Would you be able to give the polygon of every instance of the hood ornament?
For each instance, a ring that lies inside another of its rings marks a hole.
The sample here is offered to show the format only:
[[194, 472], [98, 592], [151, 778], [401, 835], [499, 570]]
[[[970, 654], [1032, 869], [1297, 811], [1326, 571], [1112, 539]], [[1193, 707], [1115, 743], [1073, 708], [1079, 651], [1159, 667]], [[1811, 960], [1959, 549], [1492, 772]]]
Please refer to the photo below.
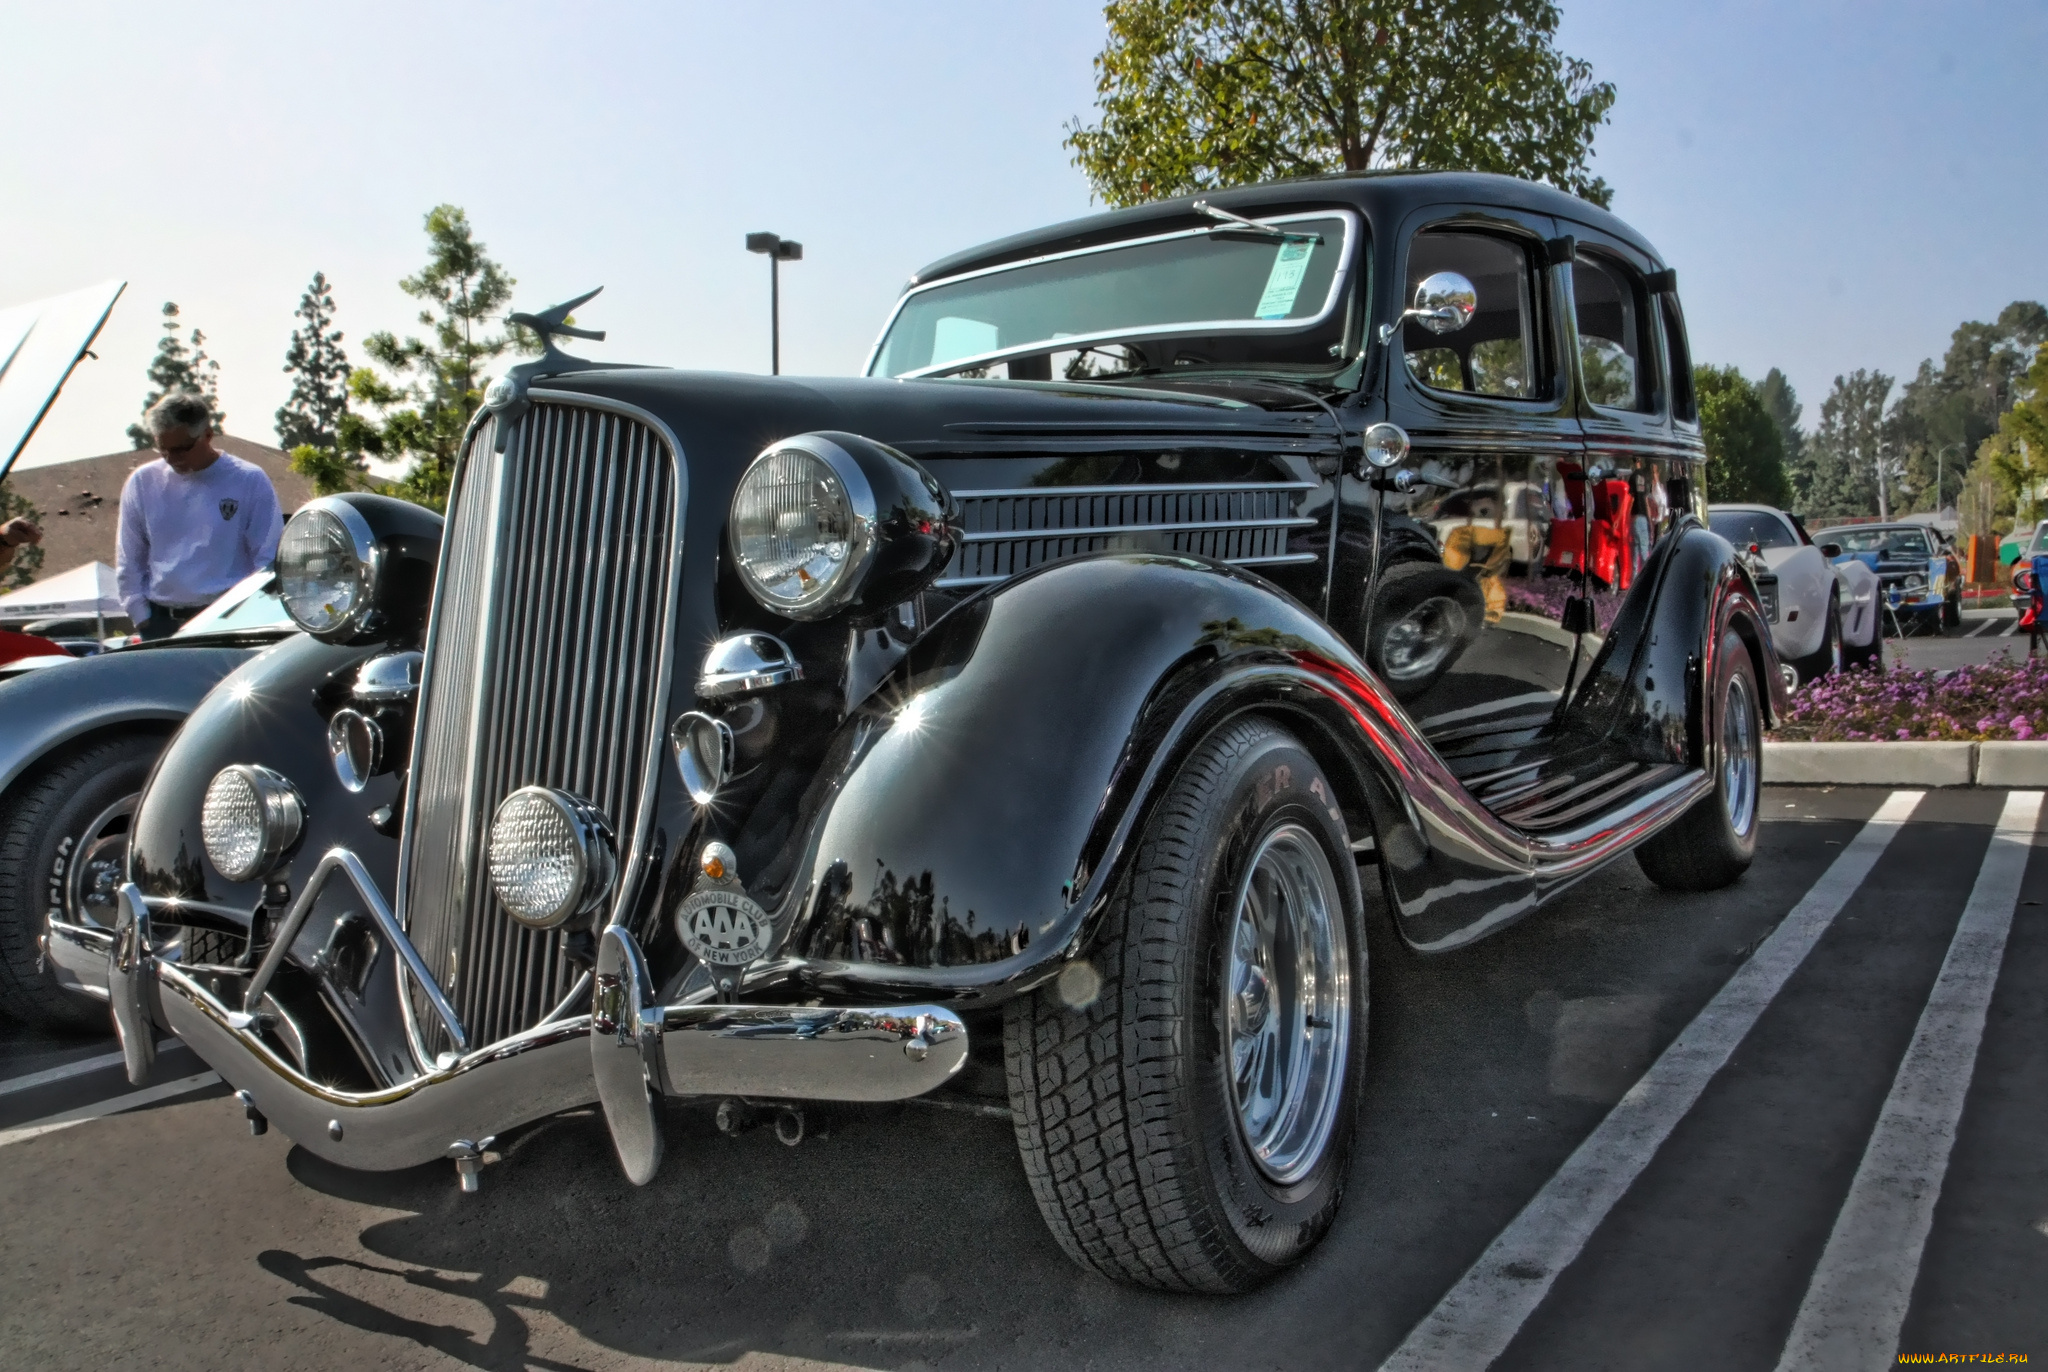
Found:
[[508, 316], [509, 323], [533, 330], [544, 344], [541, 356], [512, 366], [505, 375], [492, 382], [485, 394], [483, 405], [497, 414], [496, 452], [504, 452], [511, 432], [530, 407], [527, 395], [530, 382], [536, 378], [590, 370], [618, 368], [621, 364], [595, 362], [566, 354], [556, 347], [555, 338], [564, 337], [601, 341], [606, 337], [605, 331], [579, 328], [565, 323], [569, 315], [601, 292], [602, 287], [536, 313], [518, 312]]

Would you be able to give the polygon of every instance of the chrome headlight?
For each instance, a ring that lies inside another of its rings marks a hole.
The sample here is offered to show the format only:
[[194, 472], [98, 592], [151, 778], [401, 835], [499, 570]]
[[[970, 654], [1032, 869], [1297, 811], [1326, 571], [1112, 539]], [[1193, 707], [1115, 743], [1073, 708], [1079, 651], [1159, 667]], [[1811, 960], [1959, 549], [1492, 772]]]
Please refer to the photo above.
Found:
[[600, 904], [611, 888], [617, 866], [610, 828], [597, 808], [573, 795], [539, 786], [528, 786], [512, 793], [500, 804], [492, 820], [487, 841], [487, 865], [494, 890], [510, 917], [529, 928], [552, 928]]
[[292, 516], [283, 533], [277, 559], [280, 596], [290, 617], [301, 629], [324, 638], [343, 638], [357, 631], [373, 607], [380, 561], [378, 546], [367, 520], [347, 502], [328, 497], [311, 501]]
[[297, 839], [304, 825], [304, 808], [290, 781], [272, 770], [258, 766], [232, 765], [219, 772], [208, 786], [202, 805], [201, 824], [202, 842], [210, 862], [230, 882], [243, 882], [267, 875]]
[[751, 594], [770, 610], [801, 620], [820, 619], [842, 608], [854, 596], [874, 546], [876, 511], [872, 489], [856, 461], [836, 443], [807, 435], [777, 443], [755, 459], [742, 477], [734, 494], [730, 517], [730, 545], [736, 567]]

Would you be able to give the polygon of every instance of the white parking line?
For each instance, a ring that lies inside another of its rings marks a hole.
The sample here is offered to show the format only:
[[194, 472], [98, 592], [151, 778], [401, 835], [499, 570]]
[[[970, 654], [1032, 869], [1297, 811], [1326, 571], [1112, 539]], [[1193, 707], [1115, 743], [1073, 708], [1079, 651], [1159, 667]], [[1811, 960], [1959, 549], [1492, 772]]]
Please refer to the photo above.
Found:
[[1382, 1365], [1382, 1372], [1479, 1372], [1499, 1356], [1729, 1057], [1861, 884], [1923, 796], [1919, 790], [1893, 792], [1822, 876], [1559, 1170]]
[[1892, 1365], [1973, 1072], [2044, 796], [2040, 791], [2010, 793], [1948, 952], [1810, 1285], [1778, 1365], [1780, 1371], [1872, 1368]]
[[2011, 621], [2007, 622], [1999, 636], [2012, 636], [2019, 625], [2019, 620], [2016, 615]]
[[[0, 1096], [31, 1089], [66, 1079], [99, 1071], [123, 1062], [123, 1054], [118, 1051], [75, 1061], [57, 1067], [0, 1080]], [[159, 1055], [178, 1044], [177, 1039], [167, 1039], [156, 1045]]]
[[210, 1071], [197, 1075], [131, 1092], [0, 1132], [0, 1148], [92, 1120], [134, 1109], [198, 1090], [218, 1083], [222, 1078]]

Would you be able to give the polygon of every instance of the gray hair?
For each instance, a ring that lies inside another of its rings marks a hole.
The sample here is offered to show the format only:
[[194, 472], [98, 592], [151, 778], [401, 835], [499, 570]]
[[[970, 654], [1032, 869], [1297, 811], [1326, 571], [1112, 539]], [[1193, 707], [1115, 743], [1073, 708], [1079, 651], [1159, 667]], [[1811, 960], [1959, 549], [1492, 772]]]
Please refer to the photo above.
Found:
[[204, 398], [189, 392], [174, 392], [166, 395], [147, 411], [145, 422], [151, 434], [159, 439], [173, 432], [196, 434], [212, 426], [211, 412]]

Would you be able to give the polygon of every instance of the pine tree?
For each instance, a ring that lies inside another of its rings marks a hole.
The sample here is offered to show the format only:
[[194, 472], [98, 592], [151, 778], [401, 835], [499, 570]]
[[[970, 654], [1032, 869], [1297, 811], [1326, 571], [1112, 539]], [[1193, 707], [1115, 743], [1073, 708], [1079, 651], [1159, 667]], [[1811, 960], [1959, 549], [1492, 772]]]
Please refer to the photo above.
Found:
[[288, 450], [304, 445], [331, 450], [337, 447], [340, 422], [347, 409], [347, 382], [351, 370], [340, 330], [333, 327], [336, 308], [330, 284], [321, 272], [316, 272], [295, 313], [304, 324], [293, 331], [282, 370], [293, 378], [290, 396], [274, 417], [280, 446]]
[[400, 281], [401, 290], [429, 305], [417, 318], [431, 330], [431, 339], [405, 338], [381, 331], [364, 339], [365, 351], [396, 378], [387, 382], [368, 369], [357, 369], [349, 379], [350, 397], [382, 412], [375, 421], [351, 412], [340, 423], [341, 449], [349, 453], [368, 453], [392, 459], [408, 455], [414, 462], [396, 493], [439, 509], [446, 501], [458, 449], [467, 425], [481, 403], [485, 364], [512, 349], [529, 345], [515, 332], [486, 332], [510, 299], [515, 280], [486, 255], [462, 209], [446, 204], [431, 209], [424, 222], [431, 246], [429, 264], [417, 275]]
[[[1894, 379], [1887, 374], [1860, 369], [1845, 376], [1838, 376], [1822, 406], [1820, 424], [1808, 448], [1808, 486], [1802, 493], [1808, 515], [1822, 517], [1890, 515], [1890, 497], [1901, 469], [1886, 439], [1886, 407]], [[1884, 467], [1885, 485], [1882, 494], [1879, 482], [1880, 465]]]
[[[167, 394], [183, 391], [198, 395], [206, 402], [216, 434], [224, 431], [224, 417], [218, 399], [219, 364], [204, 352], [204, 336], [196, 327], [191, 330], [189, 345], [179, 337], [179, 308], [174, 301], [163, 304], [163, 335], [146, 374], [153, 386], [142, 405], [144, 414]], [[137, 450], [154, 447], [154, 437], [142, 422], [131, 424], [126, 433]]]

